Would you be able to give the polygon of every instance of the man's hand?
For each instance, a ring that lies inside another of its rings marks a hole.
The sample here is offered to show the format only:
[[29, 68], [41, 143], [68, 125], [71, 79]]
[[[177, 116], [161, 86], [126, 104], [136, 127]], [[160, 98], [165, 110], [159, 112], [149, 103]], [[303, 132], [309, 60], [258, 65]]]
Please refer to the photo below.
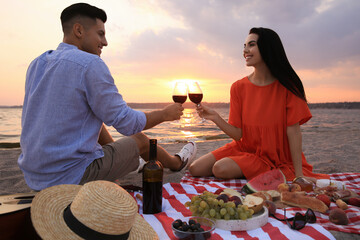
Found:
[[174, 103], [167, 106], [162, 110], [163, 112], [164, 121], [171, 121], [181, 119], [179, 118], [183, 115], [183, 111], [184, 109], [180, 103]]
[[149, 112], [145, 113], [147, 120], [144, 130], [151, 128], [165, 121], [171, 121], [180, 119], [180, 116], [184, 113], [182, 112], [184, 109], [180, 103], [174, 103], [165, 107], [164, 109], [160, 110], [156, 110]]

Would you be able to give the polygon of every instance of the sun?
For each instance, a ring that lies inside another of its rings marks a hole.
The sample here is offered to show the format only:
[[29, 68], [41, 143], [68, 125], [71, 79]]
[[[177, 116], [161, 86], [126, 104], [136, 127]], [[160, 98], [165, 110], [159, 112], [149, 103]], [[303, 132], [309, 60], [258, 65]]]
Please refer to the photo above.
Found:
[[184, 78], [186, 79], [174, 79], [172, 82], [172, 87], [174, 87], [177, 81], [178, 82], [183, 82], [187, 84], [188, 85], [193, 84], [191, 83], [198, 82], [201, 86], [201, 81], [199, 80], [194, 79], [190, 79]]

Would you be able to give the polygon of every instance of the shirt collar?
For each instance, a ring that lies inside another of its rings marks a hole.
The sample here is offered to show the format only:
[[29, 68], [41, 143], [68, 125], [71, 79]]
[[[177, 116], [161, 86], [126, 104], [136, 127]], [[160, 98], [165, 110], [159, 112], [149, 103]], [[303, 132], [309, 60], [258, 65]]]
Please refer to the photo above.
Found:
[[61, 42], [58, 47], [57, 50], [61, 50], [72, 49], [78, 49], [77, 46], [70, 44], [66, 44], [68, 43]]

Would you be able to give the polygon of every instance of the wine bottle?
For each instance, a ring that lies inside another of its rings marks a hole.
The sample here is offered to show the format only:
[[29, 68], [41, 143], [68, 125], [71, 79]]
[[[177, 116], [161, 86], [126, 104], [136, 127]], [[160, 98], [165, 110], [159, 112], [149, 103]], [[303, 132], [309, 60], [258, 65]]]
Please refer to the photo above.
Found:
[[157, 159], [157, 139], [150, 139], [150, 143], [149, 160], [144, 166], [143, 171], [143, 214], [153, 214], [158, 213], [162, 211], [162, 195], [163, 173], [163, 167], [161, 163]]

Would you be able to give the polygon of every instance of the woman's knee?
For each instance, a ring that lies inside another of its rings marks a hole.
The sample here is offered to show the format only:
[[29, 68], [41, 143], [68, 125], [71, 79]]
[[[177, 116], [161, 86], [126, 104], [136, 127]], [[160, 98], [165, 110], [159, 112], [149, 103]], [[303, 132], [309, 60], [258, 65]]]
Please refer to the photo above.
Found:
[[215, 157], [210, 153], [209, 153], [205, 155], [196, 160], [189, 165], [188, 169], [191, 175], [196, 177], [207, 176], [211, 176], [212, 174], [212, 169], [213, 165], [216, 161]]
[[195, 166], [197, 165], [195, 160], [194, 162], [189, 165], [188, 169], [190, 174], [195, 177], [199, 177], [201, 176], [201, 172], [199, 168], [200, 167]]
[[215, 163], [212, 169], [212, 171], [215, 177], [220, 178], [226, 179], [242, 177], [244, 175], [243, 174], [240, 168], [232, 159], [228, 158], [225, 158], [221, 159]]
[[219, 161], [215, 163], [212, 169], [212, 171], [215, 177], [220, 178], [227, 178], [226, 175], [227, 175], [227, 171], [226, 166], [225, 167], [223, 163], [222, 165]]

